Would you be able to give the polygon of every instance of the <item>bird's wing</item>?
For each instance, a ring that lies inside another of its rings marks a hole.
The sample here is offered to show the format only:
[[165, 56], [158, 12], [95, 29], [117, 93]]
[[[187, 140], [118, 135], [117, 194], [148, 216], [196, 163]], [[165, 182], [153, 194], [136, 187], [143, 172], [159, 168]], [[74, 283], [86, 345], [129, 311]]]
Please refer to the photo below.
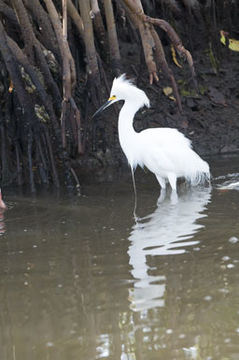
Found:
[[175, 129], [165, 128], [159, 129], [149, 129], [145, 130], [140, 133], [139, 142], [141, 145], [139, 160], [155, 174], [159, 174], [166, 178], [171, 171], [178, 177], [184, 176], [192, 179], [197, 178], [199, 173], [204, 172], [209, 173], [208, 164], [199, 157], [191, 148], [191, 142], [181, 133]]
[[175, 146], [186, 147], [191, 147], [191, 141], [175, 128], [151, 128], [149, 129], [143, 130], [140, 134], [145, 140], [149, 144], [156, 143], [161, 145], [162, 146], [166, 146], [170, 147], [172, 146], [177, 147]]

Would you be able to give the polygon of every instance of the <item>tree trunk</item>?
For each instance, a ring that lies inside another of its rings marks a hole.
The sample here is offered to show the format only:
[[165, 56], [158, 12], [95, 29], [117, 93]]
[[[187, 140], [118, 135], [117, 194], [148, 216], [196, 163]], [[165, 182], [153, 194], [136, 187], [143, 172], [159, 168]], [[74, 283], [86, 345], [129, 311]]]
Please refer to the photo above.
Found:
[[[66, 84], [65, 84], [67, 87], [66, 91], [70, 94], [71, 89], [69, 88], [74, 88], [76, 83], [76, 77], [74, 61], [72, 57], [68, 42], [67, 43], [67, 38], [64, 39], [62, 31], [62, 26], [57, 12], [52, 0], [44, 0], [54, 29], [60, 50], [62, 60], [63, 65], [64, 66], [68, 68], [63, 69], [63, 79], [65, 75], [65, 77], [69, 77]], [[66, 15], [65, 13], [65, 17], [67, 17]]]
[[29, 76], [33, 84], [36, 87], [37, 91], [37, 95], [35, 96], [39, 97], [39, 101], [43, 104], [47, 111], [50, 116], [52, 122], [55, 129], [56, 130], [58, 129], [58, 125], [55, 113], [53, 108], [51, 99], [47, 93], [45, 88], [44, 86], [39, 79], [39, 75], [36, 71], [36, 68], [30, 64], [27, 57], [13, 39], [7, 36], [7, 42], [9, 47], [16, 58], [18, 63], [22, 65], [23, 66], [25, 71]]
[[115, 23], [113, 9], [111, 0], [104, 0], [104, 4], [106, 20], [107, 24], [107, 30], [109, 43], [112, 66], [117, 77], [120, 73], [121, 66], [120, 59], [120, 54], [118, 40]]
[[27, 55], [32, 65], [37, 64], [41, 70], [45, 77], [44, 78], [49, 89], [52, 93], [55, 105], [59, 110], [59, 103], [60, 95], [58, 87], [57, 87], [50, 71], [42, 50], [43, 50], [41, 45], [36, 38], [34, 33], [29, 19], [24, 5], [22, 0], [12, 0], [14, 5], [15, 10], [17, 14], [21, 28], [24, 41], [24, 47]]
[[94, 35], [93, 30], [92, 21], [90, 17], [90, 0], [78, 0], [79, 2], [80, 12], [83, 20], [85, 33], [84, 34], [84, 40], [86, 49], [87, 63], [87, 71], [90, 88], [90, 91], [92, 95], [92, 100], [96, 107], [99, 105], [98, 90], [100, 88], [100, 84], [99, 71], [97, 59], [97, 54], [94, 41]]
[[106, 55], [108, 51], [107, 49], [108, 47], [107, 37], [106, 32], [101, 14], [98, 2], [98, 0], [91, 0], [91, 6], [93, 17], [93, 22], [94, 26], [95, 34], [100, 46], [101, 53], [102, 53], [104, 58], [106, 59]]
[[[52, 0], [44, 0], [51, 19], [59, 46], [61, 54], [63, 66], [63, 96], [61, 114], [61, 123], [62, 143], [63, 149], [66, 149], [66, 121], [68, 113], [70, 118], [72, 116], [77, 127], [80, 126], [79, 119], [80, 115], [77, 106], [71, 108], [70, 100], [72, 99], [72, 96], [76, 82], [76, 76], [74, 60], [73, 60], [67, 39], [67, 0], [62, 0], [63, 18], [63, 26], [62, 26], [57, 12]], [[82, 147], [81, 142], [79, 137], [77, 138], [78, 144], [78, 151], [82, 153]], [[70, 112], [73, 111], [73, 114]]]
[[19, 32], [20, 31], [19, 24], [15, 13], [13, 9], [8, 6], [8, 5], [3, 2], [3, 0], [0, 0], [0, 13], [4, 15], [9, 21], [10, 19], [11, 24], [19, 28]]
[[84, 27], [82, 19], [78, 11], [74, 5], [71, 0], [68, 0], [67, 4], [67, 8], [69, 15], [73, 21], [79, 32], [82, 38], [83, 40], [84, 38]]
[[0, 51], [2, 55], [8, 71], [13, 82], [20, 103], [23, 108], [26, 115], [26, 121], [25, 125], [26, 129], [26, 135], [29, 139], [28, 146], [28, 160], [30, 180], [31, 190], [35, 192], [35, 187], [33, 175], [32, 170], [30, 167], [32, 163], [32, 159], [30, 159], [30, 153], [32, 142], [32, 132], [31, 128], [34, 128], [34, 131], [37, 131], [39, 128], [39, 122], [35, 114], [35, 110], [30, 96], [26, 90], [23, 81], [18, 65], [11, 52], [8, 45], [6, 36], [2, 22], [0, 20]]
[[93, 32], [92, 21], [90, 17], [90, 4], [89, 0], [79, 0], [79, 4], [80, 10], [82, 17], [83, 20], [85, 33], [84, 34], [84, 39], [86, 48], [86, 52], [88, 64], [88, 67], [87, 71], [90, 77], [98, 76], [97, 75], [99, 70], [98, 68], [96, 52], [94, 41], [94, 36]]
[[56, 45], [56, 39], [53, 28], [48, 15], [40, 3], [39, 0], [23, 0], [26, 7], [31, 13], [33, 18], [36, 22], [38, 26], [38, 38], [39, 36], [41, 42], [48, 50], [52, 51], [58, 60], [58, 62], [60, 58], [59, 49]]
[[32, 30], [32, 29], [25, 6], [23, 4], [22, 0], [12, 0], [12, 3], [18, 19], [20, 24], [23, 38], [24, 42], [25, 51], [27, 55], [31, 60], [31, 63], [34, 64], [35, 62], [34, 44], [35, 36]]
[[[140, 18], [137, 16], [136, 12], [131, 9], [128, 5], [127, 1], [123, 0], [123, 4], [134, 25], [139, 31], [142, 43], [144, 54], [146, 64], [148, 69], [149, 77], [150, 84], [152, 84], [154, 80], [158, 81], [157, 68], [156, 64], [154, 60], [153, 49], [155, 44], [151, 33], [149, 25], [142, 22]], [[138, 12], [143, 14], [143, 8], [140, 0], [135, 0], [134, 2]]]

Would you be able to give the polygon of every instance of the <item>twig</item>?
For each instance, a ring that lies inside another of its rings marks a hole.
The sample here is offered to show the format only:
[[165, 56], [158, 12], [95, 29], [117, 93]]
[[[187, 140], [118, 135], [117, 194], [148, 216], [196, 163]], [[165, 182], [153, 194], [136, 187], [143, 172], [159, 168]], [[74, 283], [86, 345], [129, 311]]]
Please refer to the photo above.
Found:
[[79, 154], [83, 154], [84, 153], [83, 144], [82, 146], [81, 131], [81, 119], [80, 112], [77, 106], [76, 105], [75, 101], [72, 96], [70, 99], [70, 103], [74, 112], [73, 116], [74, 116], [77, 132], [77, 140], [78, 152]]
[[48, 148], [52, 170], [53, 177], [53, 181], [56, 187], [59, 188], [60, 186], [59, 180], [55, 164], [54, 156], [53, 154], [52, 147], [48, 130], [46, 127], [44, 127], [45, 135]]
[[152, 26], [151, 31], [151, 33], [153, 37], [155, 43], [156, 53], [157, 59], [161, 65], [163, 69], [171, 81], [174, 95], [175, 95], [176, 101], [180, 112], [182, 112], [182, 106], [180, 97], [175, 79], [172, 71], [168, 65], [166, 60], [163, 48], [161, 41], [156, 32], [154, 28]]
[[150, 23], [158, 26], [165, 31], [172, 42], [179, 55], [187, 60], [188, 63], [191, 71], [194, 84], [196, 88], [198, 87], [196, 79], [196, 77], [193, 60], [190, 52], [186, 49], [184, 47], [181, 40], [175, 31], [170, 24], [166, 21], [162, 19], [158, 19], [152, 18], [144, 14], [140, 14], [139, 16], [143, 19], [144, 22]]
[[32, 141], [33, 143], [32, 133], [31, 129], [29, 129], [28, 136], [28, 142], [27, 149], [28, 157], [29, 175], [29, 179], [31, 191], [32, 193], [36, 191], [35, 186], [33, 172], [32, 154]]
[[23, 182], [22, 181], [22, 169], [20, 161], [19, 147], [18, 140], [15, 140], [15, 149], [16, 155], [17, 171], [17, 180], [18, 186], [21, 186]]
[[79, 180], [74, 169], [71, 167], [70, 169], [73, 176], [75, 180], [76, 184], [76, 189], [78, 194], [80, 195], [81, 193], [81, 189]]

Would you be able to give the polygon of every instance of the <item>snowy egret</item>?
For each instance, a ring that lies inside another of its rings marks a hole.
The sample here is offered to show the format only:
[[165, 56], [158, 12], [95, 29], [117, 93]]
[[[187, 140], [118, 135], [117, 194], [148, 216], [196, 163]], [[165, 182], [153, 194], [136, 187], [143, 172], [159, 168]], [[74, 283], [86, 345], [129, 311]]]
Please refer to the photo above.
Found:
[[198, 154], [192, 150], [190, 140], [176, 129], [170, 128], [148, 128], [138, 133], [134, 130], [133, 123], [135, 113], [144, 106], [150, 107], [150, 102], [144, 91], [136, 87], [130, 80], [126, 79], [125, 74], [119, 77], [114, 79], [109, 99], [104, 105], [100, 107], [93, 116], [99, 113], [112, 104], [123, 99], [124, 104], [120, 111], [118, 123], [119, 140], [123, 151], [127, 158], [133, 174], [137, 164], [143, 168], [144, 166], [154, 173], [162, 189], [165, 189], [168, 181], [174, 193], [176, 193], [177, 178], [183, 177], [193, 185], [203, 182], [210, 179], [210, 173], [208, 163], [200, 158]]
[[0, 209], [6, 209], [6, 206], [2, 199], [1, 187], [0, 190]]

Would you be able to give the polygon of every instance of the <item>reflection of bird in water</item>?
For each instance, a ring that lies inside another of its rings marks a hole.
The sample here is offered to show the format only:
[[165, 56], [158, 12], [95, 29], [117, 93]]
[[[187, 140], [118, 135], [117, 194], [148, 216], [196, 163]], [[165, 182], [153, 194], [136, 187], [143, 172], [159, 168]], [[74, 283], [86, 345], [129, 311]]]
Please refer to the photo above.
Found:
[[6, 205], [3, 201], [2, 198], [1, 187], [0, 190], [0, 209], [6, 209]]
[[209, 168], [208, 164], [204, 161], [192, 150], [190, 141], [181, 133], [177, 129], [167, 128], [152, 128], [144, 130], [138, 133], [134, 130], [133, 123], [135, 113], [143, 106], [150, 106], [149, 100], [145, 93], [134, 85], [123, 75], [113, 81], [110, 97], [108, 100], [95, 114], [99, 113], [110, 105], [118, 101], [123, 100], [124, 104], [120, 112], [118, 126], [120, 144], [127, 158], [133, 174], [134, 169], [139, 165], [147, 168], [154, 173], [162, 189], [166, 188], [166, 183], [169, 182], [173, 191], [176, 192], [176, 186], [177, 178], [183, 177], [192, 184], [197, 184], [210, 177]]
[[223, 184], [219, 186], [218, 185], [218, 189], [223, 190], [239, 190], [239, 183], [238, 181], [236, 182], [226, 182]]
[[239, 190], [239, 180], [238, 182], [239, 177], [239, 173], [230, 173], [226, 175], [222, 175], [214, 178], [214, 181], [220, 181], [224, 180], [222, 183], [218, 184], [216, 184], [216, 188], [220, 190]]
[[143, 218], [133, 226], [131, 233], [129, 237], [130, 244], [128, 252], [130, 258], [129, 263], [132, 267], [131, 273], [136, 281], [130, 295], [131, 307], [135, 310], [139, 310], [156, 306], [163, 306], [164, 302], [163, 297], [166, 279], [164, 275], [157, 276], [148, 274], [149, 270], [153, 270], [147, 264], [147, 256], [170, 255], [175, 255], [185, 253], [187, 247], [198, 244], [198, 241], [192, 239], [197, 232], [204, 226], [197, 223], [197, 220], [206, 216], [203, 212], [205, 209], [210, 199], [211, 187], [203, 188], [192, 188], [180, 196], [177, 204], [173, 204], [167, 199], [157, 207], [155, 211]]

